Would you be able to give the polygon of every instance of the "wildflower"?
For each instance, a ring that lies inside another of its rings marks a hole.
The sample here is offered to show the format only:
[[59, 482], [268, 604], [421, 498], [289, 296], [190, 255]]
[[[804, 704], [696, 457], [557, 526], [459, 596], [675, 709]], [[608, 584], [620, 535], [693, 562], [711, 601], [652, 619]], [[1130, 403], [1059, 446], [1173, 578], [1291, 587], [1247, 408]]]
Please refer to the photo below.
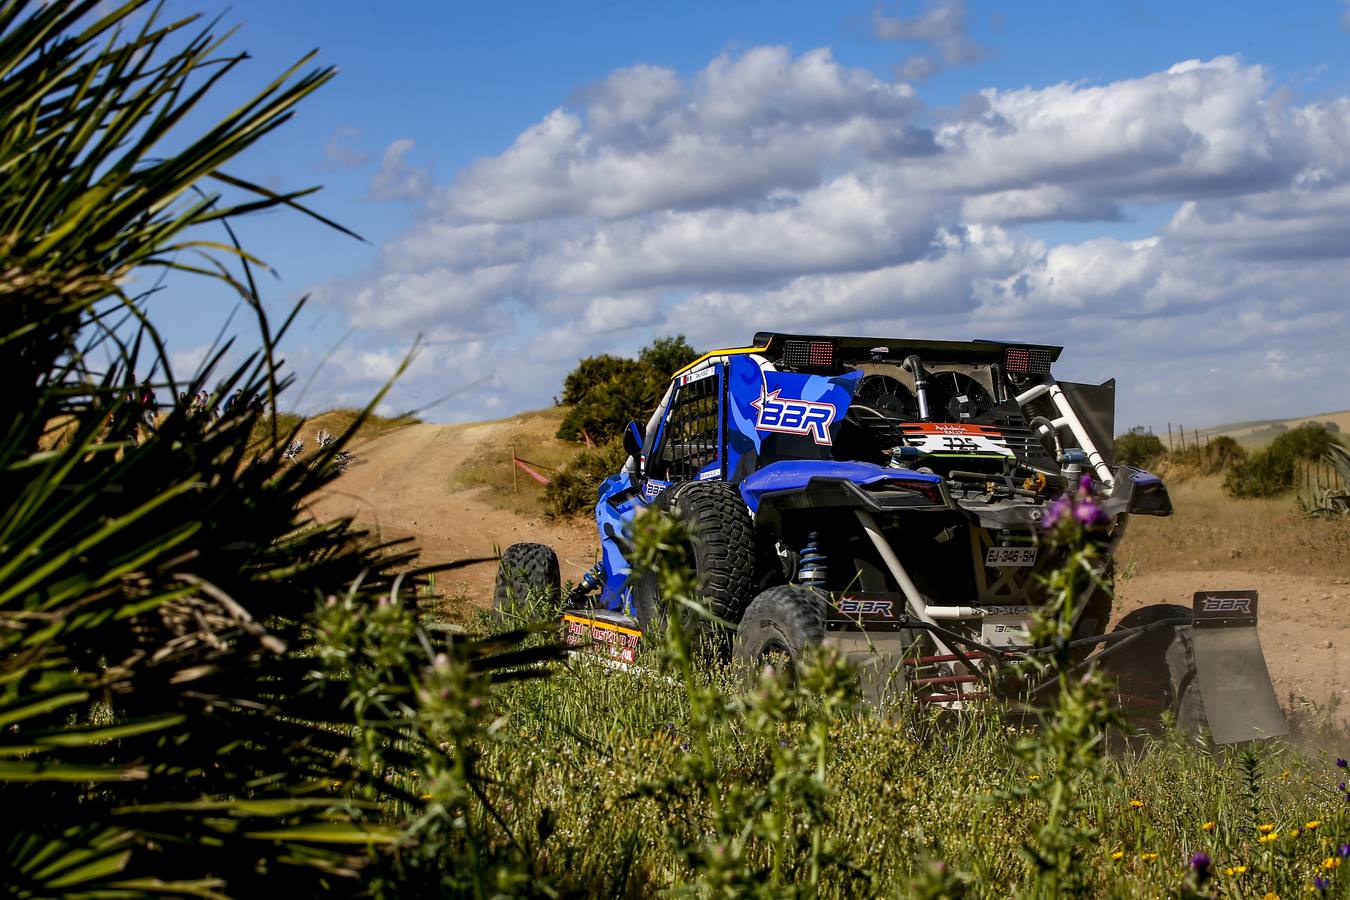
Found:
[[1240, 876], [1246, 873], [1249, 868], [1245, 865], [1228, 866], [1225, 870], [1225, 875], [1230, 876]]
[[1281, 900], [1278, 894], [1272, 891], [1268, 891], [1263, 897], [1262, 900]]
[[1341, 858], [1329, 856], [1323, 860], [1321, 865], [1324, 870], [1333, 870], [1337, 868], [1341, 865]]
[[1141, 808], [1145, 806], [1145, 802], [1141, 800], [1135, 799], [1131, 799], [1129, 802], [1131, 807], [1137, 809]]
[[1203, 832], [1209, 833], [1214, 831], [1216, 827], [1216, 822], [1211, 820], [1203, 823], [1200, 827]]
[[1275, 830], [1275, 825], [1271, 823], [1266, 823], [1264, 824], [1258, 824], [1256, 827], [1257, 831], [1262, 834], [1268, 834]]
[[1158, 859], [1158, 854], [1155, 852], [1146, 852], [1139, 855], [1139, 860], [1146, 862], [1151, 862]]
[[1288, 836], [1291, 838], [1296, 838], [1300, 836], [1302, 830], [1295, 828], [1288, 832]]
[[1321, 820], [1312, 820], [1305, 823], [1304, 830], [1314, 830], [1321, 826]]
[[1350, 767], [1350, 763], [1348, 763], [1346, 759], [1342, 758], [1338, 758], [1336, 762], [1336, 766], [1343, 769]]
[[1035, 782], [1040, 780], [1041, 776], [1038, 774], [1031, 774], [1027, 776], [1029, 781]]
[[1121, 860], [1125, 855], [1123, 850], [1119, 850], [1111, 853], [1109, 857], [1113, 860]]
[[1203, 851], [1198, 851], [1191, 855], [1190, 864], [1196, 875], [1199, 882], [1203, 883], [1209, 878], [1212, 861], [1210, 855]]
[[1258, 843], [1267, 843], [1275, 841], [1279, 839], [1279, 835], [1278, 832], [1274, 832], [1265, 834], [1258, 838]]
[[1280, 780], [1287, 780], [1290, 776], [1290, 770], [1285, 769], [1281, 772], [1279, 776]]
[[1313, 878], [1313, 888], [1320, 892], [1325, 892], [1330, 884], [1330, 879], [1317, 875]]
[[1338, 849], [1338, 855], [1343, 858], [1349, 856], [1350, 856], [1350, 843], [1342, 843]]

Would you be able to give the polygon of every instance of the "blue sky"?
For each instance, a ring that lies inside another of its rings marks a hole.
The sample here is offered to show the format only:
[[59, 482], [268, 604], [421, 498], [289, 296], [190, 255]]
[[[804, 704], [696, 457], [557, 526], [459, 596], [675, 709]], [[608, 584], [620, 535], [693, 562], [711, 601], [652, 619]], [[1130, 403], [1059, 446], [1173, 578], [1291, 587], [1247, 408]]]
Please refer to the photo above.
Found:
[[[290, 215], [263, 215], [238, 224], [244, 240], [278, 269], [265, 290], [274, 309], [314, 296], [285, 350], [303, 384], [291, 404], [307, 410], [369, 398], [420, 333], [426, 348], [390, 396], [388, 410], [418, 407], [460, 390], [426, 414], [436, 420], [484, 419], [548, 404], [575, 358], [595, 352], [632, 353], [654, 336], [683, 331], [700, 347], [738, 345], [759, 329], [1065, 342], [1062, 378], [1120, 378], [1120, 423], [1198, 424], [1350, 407], [1344, 299], [1350, 228], [1350, 12], [1344, 3], [928, 3], [512, 4], [169, 0], [170, 15], [201, 10], [241, 27], [231, 45], [254, 56], [205, 112], [220, 112], [311, 48], [340, 74], [234, 170], [277, 187], [326, 186], [312, 205], [365, 236], [362, 244]], [[199, 358], [232, 308], [227, 297], [189, 282], [160, 298], [168, 337], [184, 366]]]

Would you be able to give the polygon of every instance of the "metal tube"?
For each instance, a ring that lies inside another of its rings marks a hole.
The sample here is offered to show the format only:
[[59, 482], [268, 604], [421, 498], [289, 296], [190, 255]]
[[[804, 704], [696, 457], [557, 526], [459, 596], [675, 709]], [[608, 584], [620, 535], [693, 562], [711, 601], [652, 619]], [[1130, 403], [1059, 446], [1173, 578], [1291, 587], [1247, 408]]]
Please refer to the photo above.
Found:
[[[855, 514], [864, 530], [875, 546], [906, 599], [906, 604], [915, 617], [930, 625], [936, 626], [936, 621], [928, 614], [928, 606], [912, 580], [896, 555], [889, 545], [871, 513], [862, 509], [855, 509]], [[947, 646], [934, 634], [930, 632], [931, 637], [941, 654], [952, 654], [952, 649]]]
[[1059, 415], [1052, 423], [1057, 427], [1068, 426], [1081, 450], [1082, 449], [1099, 480], [1109, 486], [1113, 485], [1113, 472], [1089, 436], [1064, 392], [1056, 381], [1036, 385], [1016, 397], [1018, 403], [1021, 407], [1048, 393]]

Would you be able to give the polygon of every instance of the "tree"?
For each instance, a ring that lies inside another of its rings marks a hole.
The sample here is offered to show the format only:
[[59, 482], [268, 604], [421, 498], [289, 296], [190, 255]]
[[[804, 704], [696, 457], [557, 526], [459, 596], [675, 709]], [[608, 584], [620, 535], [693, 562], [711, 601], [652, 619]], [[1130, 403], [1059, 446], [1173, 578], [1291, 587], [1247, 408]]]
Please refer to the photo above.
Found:
[[1126, 433], [1115, 438], [1114, 447], [1114, 455], [1117, 463], [1144, 468], [1150, 467], [1164, 456], [1166, 449], [1161, 440], [1141, 426], [1135, 426]]
[[639, 362], [651, 368], [656, 372], [667, 377], [697, 359], [699, 355], [687, 341], [684, 335], [659, 337], [639, 352]]

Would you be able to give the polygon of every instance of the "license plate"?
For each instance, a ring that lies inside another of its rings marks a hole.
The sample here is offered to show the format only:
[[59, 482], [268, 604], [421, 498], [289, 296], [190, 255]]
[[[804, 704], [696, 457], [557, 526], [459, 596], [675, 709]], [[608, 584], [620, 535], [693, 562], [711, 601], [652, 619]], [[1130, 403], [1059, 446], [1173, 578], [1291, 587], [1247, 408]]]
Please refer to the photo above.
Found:
[[1037, 560], [1038, 547], [1004, 547], [992, 546], [987, 549], [986, 558], [986, 565], [992, 567], [1020, 567], [1033, 566]]
[[1031, 643], [1028, 632], [1029, 618], [1018, 616], [986, 616], [981, 621], [981, 635], [983, 643], [992, 647], [1027, 646]]

